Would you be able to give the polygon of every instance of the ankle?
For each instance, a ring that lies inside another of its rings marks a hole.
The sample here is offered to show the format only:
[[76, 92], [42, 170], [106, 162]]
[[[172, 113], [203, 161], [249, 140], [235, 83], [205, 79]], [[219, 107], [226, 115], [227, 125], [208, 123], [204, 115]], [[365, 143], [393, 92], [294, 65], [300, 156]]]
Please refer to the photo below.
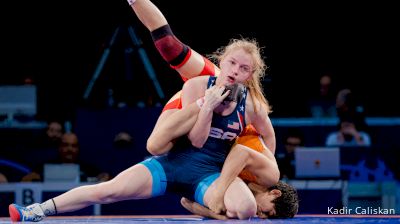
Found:
[[53, 199], [51, 199], [47, 200], [47, 201], [40, 204], [39, 205], [39, 206], [43, 212], [45, 216], [53, 215], [57, 214], [57, 209], [55, 203]]

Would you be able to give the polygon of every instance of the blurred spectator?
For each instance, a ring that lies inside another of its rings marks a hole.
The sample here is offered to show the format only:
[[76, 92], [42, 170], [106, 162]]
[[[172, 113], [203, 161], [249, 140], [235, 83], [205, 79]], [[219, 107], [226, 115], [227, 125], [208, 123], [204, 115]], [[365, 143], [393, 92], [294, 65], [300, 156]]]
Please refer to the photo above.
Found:
[[48, 124], [48, 127], [46, 131], [48, 142], [50, 145], [55, 146], [53, 145], [57, 146], [60, 144], [62, 135], [63, 135], [63, 127], [60, 122], [54, 121], [53, 121]]
[[358, 130], [360, 130], [367, 131], [367, 127], [366, 120], [365, 111], [363, 106], [359, 100], [351, 90], [347, 88], [343, 89], [342, 89], [337, 93], [336, 102], [336, 106], [338, 117], [341, 120], [347, 119], [351, 119], [355, 124]]
[[354, 121], [352, 116], [346, 116], [341, 118], [339, 123], [338, 130], [329, 134], [326, 139], [326, 146], [369, 146], [371, 145], [371, 141], [370, 136], [369, 134], [363, 131], [359, 131], [357, 126], [355, 122]]
[[295, 178], [295, 165], [294, 156], [296, 148], [300, 146], [304, 146], [304, 138], [303, 134], [301, 130], [297, 128], [290, 128], [292, 129], [288, 129], [288, 131], [283, 143], [284, 145], [284, 150], [283, 152], [277, 153], [277, 161], [279, 168], [281, 176], [281, 178], [286, 178], [291, 179]]
[[[79, 147], [78, 138], [76, 134], [72, 133], [66, 133], [62, 135], [61, 142], [58, 148], [58, 157], [53, 160], [46, 162], [47, 163], [53, 164], [68, 163], [79, 164], [81, 173], [80, 178], [80, 182], [95, 181], [106, 181], [110, 179], [110, 175], [105, 172], [101, 172], [95, 167], [91, 165], [85, 163], [79, 160]], [[22, 181], [43, 181], [43, 165], [33, 170], [36, 170], [22, 178]]]
[[337, 115], [335, 100], [336, 94], [335, 89], [333, 85], [331, 76], [329, 74], [325, 74], [320, 77], [318, 95], [310, 99], [308, 107], [311, 115], [313, 117], [319, 118], [324, 117], [336, 117]]
[[0, 184], [3, 183], [7, 183], [8, 181], [7, 177], [3, 174], [1, 172], [0, 174]]
[[49, 149], [53, 150], [58, 148], [60, 144], [62, 135], [63, 135], [64, 131], [62, 124], [58, 121], [51, 121], [47, 123], [47, 128], [42, 131], [36, 134], [36, 137], [33, 142], [33, 148], [39, 150], [44, 150]]
[[115, 137], [113, 142], [115, 147], [119, 149], [125, 149], [130, 148], [133, 144], [132, 136], [127, 132], [121, 131]]

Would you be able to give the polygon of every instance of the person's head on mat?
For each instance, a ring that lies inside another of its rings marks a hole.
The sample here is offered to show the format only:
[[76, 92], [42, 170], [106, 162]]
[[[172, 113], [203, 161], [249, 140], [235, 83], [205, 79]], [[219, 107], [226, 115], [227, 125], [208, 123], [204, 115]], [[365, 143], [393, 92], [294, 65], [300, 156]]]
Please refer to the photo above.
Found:
[[292, 218], [296, 215], [298, 211], [299, 203], [297, 191], [294, 187], [284, 182], [280, 181], [277, 184], [267, 189], [259, 185], [252, 183], [247, 184], [254, 194], [257, 204], [257, 216], [261, 218]]

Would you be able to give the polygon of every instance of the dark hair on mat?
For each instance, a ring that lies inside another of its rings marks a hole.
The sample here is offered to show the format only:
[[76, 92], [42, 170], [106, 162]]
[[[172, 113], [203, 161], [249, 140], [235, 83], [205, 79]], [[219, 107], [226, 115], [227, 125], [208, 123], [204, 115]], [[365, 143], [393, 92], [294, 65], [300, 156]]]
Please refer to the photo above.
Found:
[[281, 181], [280, 180], [277, 184], [267, 189], [270, 191], [276, 189], [281, 191], [281, 196], [276, 198], [272, 201], [275, 205], [275, 210], [276, 212], [274, 216], [270, 216], [267, 218], [293, 218], [298, 212], [299, 202], [297, 190], [292, 186], [288, 184]]

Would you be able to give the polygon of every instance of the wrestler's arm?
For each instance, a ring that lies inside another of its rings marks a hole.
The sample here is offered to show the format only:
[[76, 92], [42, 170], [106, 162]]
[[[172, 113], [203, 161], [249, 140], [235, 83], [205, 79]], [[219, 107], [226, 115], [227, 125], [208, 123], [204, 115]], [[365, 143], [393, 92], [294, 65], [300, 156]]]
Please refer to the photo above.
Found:
[[[197, 102], [193, 102], [193, 100], [204, 94], [204, 89], [196, 85], [200, 84], [201, 86], [206, 85], [207, 78], [202, 77], [186, 82], [182, 91], [178, 92], [169, 102], [175, 99], [180, 100], [182, 93], [186, 91], [184, 103], [182, 103], [182, 108], [176, 105], [166, 109], [160, 115], [152, 132], [147, 141], [147, 150], [153, 155], [159, 155], [164, 154], [170, 150], [174, 146], [173, 140], [184, 135], [189, 133], [189, 131], [194, 130], [191, 134], [197, 138], [190, 138], [196, 146], [199, 138], [203, 139], [208, 137], [209, 130], [199, 129], [200, 125], [198, 124], [196, 129], [194, 126], [200, 111], [200, 107]], [[210, 98], [207, 94], [207, 100], [204, 101], [204, 106], [210, 109]]]
[[193, 78], [187, 81], [184, 85], [182, 91], [182, 106], [185, 107], [185, 105], [192, 103], [194, 101], [199, 100], [202, 96], [204, 100], [200, 99], [199, 104], [201, 107], [196, 121], [192, 129], [189, 131], [188, 136], [192, 143], [196, 147], [200, 147], [199, 142], [207, 138], [210, 130], [211, 121], [213, 112], [213, 109], [208, 106], [209, 103], [205, 104], [205, 98], [204, 93], [205, 95], [206, 87], [207, 83], [203, 76], [197, 78]]
[[[249, 172], [256, 176], [257, 183], [263, 186], [268, 187], [275, 185], [279, 180], [280, 174], [276, 159], [274, 155], [276, 147], [276, 143], [275, 132], [270, 119], [268, 115], [270, 112], [268, 107], [258, 101], [254, 101], [255, 107], [251, 106], [248, 114], [250, 122], [261, 136], [264, 150], [260, 153], [250, 149], [249, 159], [250, 158], [245, 167]], [[251, 99], [250, 104], [254, 102]]]
[[271, 121], [269, 117], [269, 108], [265, 105], [261, 104], [259, 101], [253, 102], [250, 97], [246, 102], [246, 108], [248, 108], [247, 118], [256, 130], [261, 136], [265, 144], [265, 147], [274, 154], [276, 149], [276, 138], [274, 129]]
[[[264, 148], [262, 154], [252, 150], [249, 157], [250, 159], [246, 165], [246, 169], [254, 175], [256, 176], [257, 182], [259, 184], [266, 187], [269, 187], [275, 184], [279, 181], [280, 174], [276, 159], [274, 155], [276, 147], [276, 141], [275, 132], [270, 119], [268, 115], [270, 113], [269, 109], [270, 108], [258, 101], [249, 100], [250, 106], [245, 108], [249, 108], [249, 113], [247, 113], [249, 121], [254, 127], [261, 136], [263, 141], [262, 141]], [[255, 106], [251, 105], [254, 104]]]
[[[182, 104], [183, 106], [196, 100], [201, 100], [201, 108], [198, 115], [196, 122], [193, 127], [189, 132], [188, 137], [194, 147], [200, 148], [204, 145], [209, 135], [211, 128], [211, 123], [214, 109], [220, 105], [230, 92], [228, 91], [222, 94], [225, 89], [225, 86], [214, 86], [208, 89], [206, 89], [209, 76], [201, 76], [190, 79], [186, 82], [183, 88]], [[204, 97], [200, 99], [198, 98], [204, 96]]]
[[165, 111], [160, 115], [154, 128], [151, 134], [147, 140], [147, 151], [153, 155], [161, 155], [166, 153], [174, 146], [173, 140], [188, 133], [192, 128], [196, 121], [200, 109], [195, 101], [181, 109], [169, 109]]
[[[204, 95], [205, 87], [209, 78], [204, 76], [196, 78], [185, 83], [182, 92], [177, 93], [170, 101], [181, 98], [182, 93], [186, 97], [182, 97], [182, 107], [180, 110], [178, 106], [164, 110], [159, 117], [153, 130], [147, 141], [147, 150], [153, 155], [160, 155], [169, 151], [173, 146], [173, 140], [190, 132], [189, 138], [194, 146], [201, 147], [205, 140], [207, 139], [210, 125], [208, 125], [208, 128], [204, 129], [207, 125], [204, 117], [205, 111], [212, 116], [212, 109], [219, 105], [229, 92], [228, 92], [221, 96], [222, 87], [220, 90], [215, 89], [208, 90], [203, 103], [205, 108], [202, 114], [200, 108], [197, 102], [194, 101]], [[200, 112], [203, 116], [197, 124], [197, 126], [195, 123]], [[211, 123], [211, 118], [208, 122]]]

